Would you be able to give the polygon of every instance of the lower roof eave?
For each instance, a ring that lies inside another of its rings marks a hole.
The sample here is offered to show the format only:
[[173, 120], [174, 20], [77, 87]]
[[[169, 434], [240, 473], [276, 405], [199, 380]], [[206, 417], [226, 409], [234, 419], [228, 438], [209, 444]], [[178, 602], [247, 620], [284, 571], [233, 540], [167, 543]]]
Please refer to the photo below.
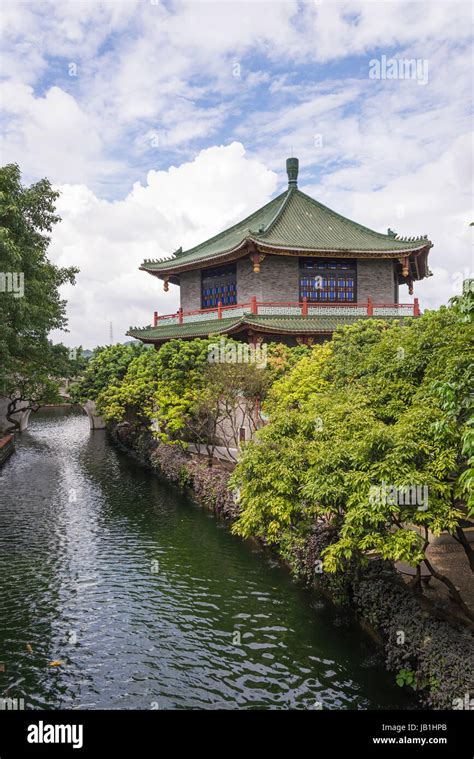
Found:
[[402, 315], [391, 317], [382, 316], [352, 315], [319, 316], [285, 315], [274, 316], [245, 314], [240, 317], [191, 323], [178, 324], [141, 329], [131, 329], [127, 335], [148, 344], [158, 344], [175, 339], [186, 339], [216, 337], [244, 332], [251, 332], [259, 334], [280, 335], [303, 335], [307, 336], [330, 335], [339, 327], [353, 324], [362, 319], [370, 318], [386, 320], [398, 319], [402, 320], [414, 318]]
[[159, 335], [141, 335], [134, 331], [126, 333], [131, 337], [147, 344], [158, 344], [175, 339], [191, 340], [197, 338], [217, 337], [227, 335], [232, 335], [241, 332], [252, 332], [260, 334], [312, 336], [323, 335], [331, 335], [338, 327], [345, 324], [344, 320], [332, 327], [320, 327], [303, 322], [295, 322], [288, 326], [280, 324], [276, 326], [269, 325], [261, 320], [242, 317], [235, 323], [220, 329], [214, 329], [208, 324], [201, 330], [193, 330], [192, 333], [176, 330], [171, 333], [164, 332]]

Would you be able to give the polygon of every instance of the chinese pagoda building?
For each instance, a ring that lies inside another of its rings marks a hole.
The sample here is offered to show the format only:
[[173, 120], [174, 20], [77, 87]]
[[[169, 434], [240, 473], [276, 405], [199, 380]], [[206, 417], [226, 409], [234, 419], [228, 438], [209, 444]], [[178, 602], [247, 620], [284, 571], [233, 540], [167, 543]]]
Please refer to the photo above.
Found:
[[333, 211], [299, 190], [297, 183], [299, 163], [297, 158], [289, 158], [286, 163], [289, 188], [245, 219], [204, 242], [188, 250], [179, 249], [169, 258], [144, 261], [140, 269], [162, 280], [166, 292], [170, 283], [180, 286], [180, 307], [176, 313], [167, 315], [154, 314], [153, 326], [129, 329], [128, 335], [157, 346], [168, 340], [227, 335], [250, 342], [275, 341], [292, 345], [319, 342], [330, 337], [338, 326], [350, 324], [362, 318], [403, 318], [419, 316], [418, 301], [406, 304], [399, 301], [400, 286], [406, 285], [412, 295], [414, 282], [430, 275], [427, 258], [432, 244], [426, 237], [400, 238], [390, 228], [387, 234], [378, 233]]

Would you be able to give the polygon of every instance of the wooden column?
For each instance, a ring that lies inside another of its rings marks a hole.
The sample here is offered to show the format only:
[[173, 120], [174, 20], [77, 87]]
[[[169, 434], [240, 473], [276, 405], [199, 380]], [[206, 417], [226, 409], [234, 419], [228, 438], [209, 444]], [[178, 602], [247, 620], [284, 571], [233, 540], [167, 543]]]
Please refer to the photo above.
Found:
[[367, 315], [370, 317], [374, 316], [373, 315], [373, 304], [372, 299], [369, 295], [367, 305]]
[[256, 296], [252, 296], [251, 299], [251, 311], [252, 315], [257, 315], [258, 313], [257, 301]]
[[308, 314], [308, 304], [307, 297], [303, 297], [302, 314], [303, 316], [307, 316]]
[[153, 321], [154, 327], [157, 327], [158, 321], [158, 311], [155, 311], [154, 314], [154, 323]]
[[178, 310], [178, 323], [181, 324], [183, 323], [183, 310], [181, 306]]
[[222, 303], [219, 299], [217, 307], [217, 311], [218, 319], [222, 319]]

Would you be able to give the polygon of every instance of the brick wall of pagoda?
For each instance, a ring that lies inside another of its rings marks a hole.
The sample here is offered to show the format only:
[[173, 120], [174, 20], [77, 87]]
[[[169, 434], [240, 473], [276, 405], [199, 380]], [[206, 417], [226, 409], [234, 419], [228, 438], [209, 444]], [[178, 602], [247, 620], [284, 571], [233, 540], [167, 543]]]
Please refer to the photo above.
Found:
[[389, 304], [397, 302], [397, 297], [398, 293], [395, 292], [394, 267], [393, 260], [382, 260], [359, 259], [357, 262], [357, 301], [361, 303], [366, 302], [368, 297], [371, 297], [374, 303], [387, 303]]
[[249, 302], [254, 294], [258, 301], [299, 301], [299, 265], [297, 257], [267, 256], [261, 264], [261, 269], [259, 273], [254, 273], [252, 263], [247, 257], [240, 259], [237, 263], [237, 296], [239, 302]]
[[201, 273], [199, 269], [194, 271], [183, 272], [180, 276], [180, 304], [184, 311], [201, 309]]
[[[268, 256], [262, 261], [260, 273], [254, 273], [252, 264], [247, 257], [239, 259], [236, 264], [237, 278], [237, 302], [248, 303], [254, 295], [258, 301], [288, 301], [295, 302], [299, 300], [299, 262], [297, 257]], [[398, 286], [394, 272], [394, 262], [389, 260], [358, 259], [357, 264], [357, 302], [364, 303], [370, 295], [374, 303], [398, 303]], [[181, 307], [186, 311], [201, 309], [201, 272], [196, 270], [180, 274]]]

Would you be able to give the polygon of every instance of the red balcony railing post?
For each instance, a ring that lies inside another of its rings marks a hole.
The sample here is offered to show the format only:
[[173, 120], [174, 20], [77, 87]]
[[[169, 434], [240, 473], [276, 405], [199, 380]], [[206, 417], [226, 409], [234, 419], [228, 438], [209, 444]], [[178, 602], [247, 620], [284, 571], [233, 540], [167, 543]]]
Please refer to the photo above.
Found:
[[302, 311], [302, 315], [305, 316], [309, 315], [308, 314], [308, 304], [307, 297], [303, 297]]
[[154, 327], [157, 327], [158, 321], [158, 311], [155, 311], [154, 314]]
[[414, 298], [414, 303], [413, 314], [416, 318], [417, 317], [420, 315], [420, 311], [419, 302], [418, 298]]
[[252, 315], [257, 315], [258, 311], [257, 305], [257, 301], [256, 296], [252, 296], [251, 299], [251, 311]]
[[183, 323], [183, 310], [181, 306], [178, 310], [178, 323], [181, 324]]
[[367, 302], [367, 316], [371, 317], [372, 315], [373, 317], [373, 304], [372, 299], [369, 295]]
[[219, 299], [217, 306], [217, 317], [218, 319], [222, 319], [222, 303]]

